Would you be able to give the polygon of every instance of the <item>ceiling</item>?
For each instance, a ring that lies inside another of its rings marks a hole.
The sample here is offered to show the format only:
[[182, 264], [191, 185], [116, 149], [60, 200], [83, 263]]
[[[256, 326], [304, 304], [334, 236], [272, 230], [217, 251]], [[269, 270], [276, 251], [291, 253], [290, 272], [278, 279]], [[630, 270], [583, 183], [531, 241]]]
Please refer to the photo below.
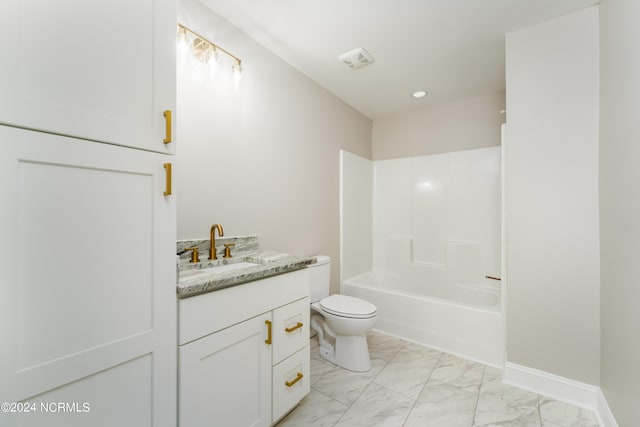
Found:
[[[405, 111], [505, 90], [504, 55], [504, 33], [520, 29], [599, 3], [598, 0], [265, 0], [199, 0], [204, 4], [313, 80], [371, 119], [386, 117]], [[375, 58], [374, 64], [352, 71], [338, 60], [338, 56], [359, 47], [364, 48]], [[428, 95], [420, 100], [410, 95], [420, 89], [428, 91]]]

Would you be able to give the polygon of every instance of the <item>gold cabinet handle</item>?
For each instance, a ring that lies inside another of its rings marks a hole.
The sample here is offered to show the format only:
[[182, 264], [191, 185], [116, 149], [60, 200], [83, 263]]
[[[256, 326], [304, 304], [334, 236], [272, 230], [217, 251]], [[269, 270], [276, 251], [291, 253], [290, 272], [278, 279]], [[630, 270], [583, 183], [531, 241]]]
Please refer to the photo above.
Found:
[[265, 340], [265, 344], [270, 345], [272, 344], [272, 322], [269, 320], [265, 320], [265, 324], [267, 325], [267, 339]]
[[172, 142], [172, 111], [170, 110], [165, 110], [163, 113], [165, 120], [166, 127], [165, 128], [165, 137], [163, 141], [165, 145]]
[[291, 381], [286, 381], [285, 384], [287, 387], [291, 387], [303, 378], [303, 374], [299, 372], [298, 371], [296, 378]]
[[288, 333], [294, 332], [294, 331], [303, 327], [303, 323], [299, 322], [296, 322], [298, 323], [294, 326], [290, 328], [285, 328], [285, 331]]
[[172, 194], [172, 164], [170, 163], [166, 163], [162, 166], [164, 166], [166, 173], [166, 177], [165, 190], [163, 193], [164, 197]]

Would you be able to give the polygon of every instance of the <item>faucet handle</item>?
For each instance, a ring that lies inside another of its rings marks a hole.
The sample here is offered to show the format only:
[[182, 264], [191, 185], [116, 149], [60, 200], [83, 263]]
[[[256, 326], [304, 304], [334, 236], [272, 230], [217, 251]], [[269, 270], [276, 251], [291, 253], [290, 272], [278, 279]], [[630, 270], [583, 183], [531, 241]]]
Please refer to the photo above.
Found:
[[231, 252], [231, 247], [233, 247], [236, 245], [233, 243], [227, 243], [229, 244], [224, 244], [225, 248], [225, 250], [223, 258], [230, 258], [232, 257]]
[[185, 249], [185, 251], [187, 251], [192, 250], [191, 258], [190, 262], [193, 263], [201, 262], [200, 261], [198, 251], [198, 247], [196, 246], [188, 248]]

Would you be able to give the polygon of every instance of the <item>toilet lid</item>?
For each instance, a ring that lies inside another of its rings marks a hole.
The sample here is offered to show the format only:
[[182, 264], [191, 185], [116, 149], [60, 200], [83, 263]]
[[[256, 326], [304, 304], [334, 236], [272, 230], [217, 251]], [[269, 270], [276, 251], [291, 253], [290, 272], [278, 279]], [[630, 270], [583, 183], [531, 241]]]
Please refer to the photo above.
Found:
[[321, 299], [320, 304], [321, 308], [328, 313], [342, 317], [357, 318], [370, 318], [375, 316], [377, 311], [376, 306], [367, 301], [358, 298], [337, 294]]

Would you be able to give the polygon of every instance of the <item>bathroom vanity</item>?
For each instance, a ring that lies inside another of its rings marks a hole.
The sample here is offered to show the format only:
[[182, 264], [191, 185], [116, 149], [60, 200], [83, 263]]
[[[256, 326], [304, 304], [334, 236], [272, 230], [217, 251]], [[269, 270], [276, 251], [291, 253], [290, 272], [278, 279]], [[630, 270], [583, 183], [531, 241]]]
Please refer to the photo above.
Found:
[[[308, 260], [266, 252], [272, 261], [251, 262], [249, 256], [240, 256], [212, 266], [201, 264], [198, 272], [192, 272], [192, 266], [184, 264], [178, 282], [178, 402], [179, 425], [184, 426], [226, 425], [243, 426], [271, 426], [291, 409], [310, 391], [309, 374], [309, 309], [310, 273], [305, 267]], [[263, 251], [253, 253], [252, 261], [265, 260]]]

